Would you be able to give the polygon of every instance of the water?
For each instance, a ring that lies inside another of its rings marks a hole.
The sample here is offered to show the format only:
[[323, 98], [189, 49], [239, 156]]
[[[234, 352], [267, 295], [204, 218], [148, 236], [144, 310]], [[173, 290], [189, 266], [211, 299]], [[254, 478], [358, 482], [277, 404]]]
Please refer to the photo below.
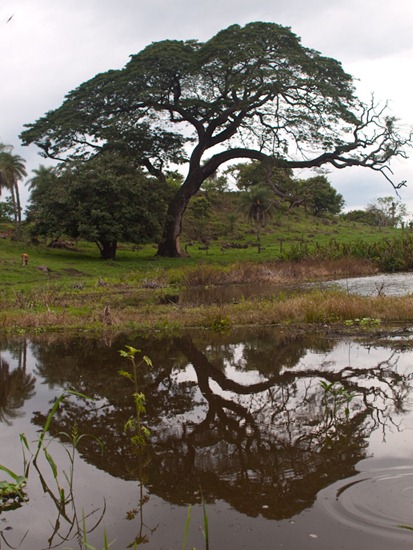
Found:
[[204, 304], [222, 304], [240, 301], [244, 299], [257, 299], [268, 298], [281, 294], [291, 294], [306, 291], [310, 291], [315, 288], [327, 288], [336, 287], [349, 293], [367, 296], [401, 296], [413, 293], [413, 273], [405, 272], [390, 274], [380, 274], [369, 276], [339, 279], [314, 283], [295, 284], [237, 284], [221, 286], [210, 286], [189, 288], [174, 295], [166, 295], [161, 297], [161, 303], [178, 303], [199, 305]]
[[[32, 464], [26, 491], [28, 499], [19, 508], [0, 513], [0, 548], [16, 547], [26, 550], [46, 548], [82, 548], [85, 528], [88, 543], [102, 549], [104, 532], [116, 550], [124, 550], [135, 542], [149, 549], [182, 549], [187, 518], [190, 509], [187, 547], [205, 548], [204, 506], [208, 518], [210, 550], [263, 548], [374, 549], [413, 547], [413, 377], [413, 353], [385, 347], [273, 329], [258, 329], [219, 334], [201, 332], [148, 340], [120, 337], [112, 341], [58, 337], [10, 340], [0, 342], [0, 463], [20, 474], [23, 470], [22, 449], [18, 435], [23, 432], [33, 453], [53, 401], [67, 389], [90, 395], [91, 399], [69, 396], [56, 414], [47, 437], [49, 452], [57, 466], [57, 481], [71, 499], [63, 510], [55, 498], [57, 487], [50, 464], [40, 456], [37, 470]], [[132, 382], [118, 373], [130, 363], [118, 353], [128, 343], [152, 358], [154, 368], [139, 367], [138, 383], [146, 398], [145, 425], [151, 432], [143, 452], [131, 443], [131, 433], [125, 432], [125, 423], [134, 414]], [[87, 435], [80, 440], [74, 462], [74, 481], [71, 493], [63, 471], [70, 476], [70, 447], [67, 436], [75, 429]], [[0, 481], [8, 476], [0, 470]], [[95, 438], [102, 440], [103, 450]]]
[[401, 296], [413, 293], [413, 273], [403, 272], [404, 273], [385, 274], [381, 274], [365, 277], [361, 277], [341, 279], [322, 284], [322, 286], [337, 286], [349, 292], [349, 293], [370, 296], [384, 295], [391, 296]]

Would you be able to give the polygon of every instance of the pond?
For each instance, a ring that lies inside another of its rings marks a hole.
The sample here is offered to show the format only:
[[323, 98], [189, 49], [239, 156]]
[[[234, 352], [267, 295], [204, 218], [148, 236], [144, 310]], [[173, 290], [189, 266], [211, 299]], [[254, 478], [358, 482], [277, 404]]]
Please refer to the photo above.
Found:
[[270, 284], [246, 284], [212, 285], [193, 287], [184, 290], [177, 294], [165, 294], [159, 299], [163, 303], [173, 303], [201, 305], [222, 304], [240, 301], [246, 299], [256, 299], [269, 298], [282, 294], [287, 295], [305, 291], [310, 291], [316, 288], [338, 288], [350, 294], [357, 294], [367, 296], [401, 296], [413, 293], [413, 272], [401, 272], [399, 273], [378, 274], [369, 276], [343, 278], [314, 283]]
[[[208, 548], [214, 550], [254, 548], [380, 550], [413, 547], [413, 352], [397, 346], [366, 345], [348, 338], [337, 339], [286, 330], [261, 328], [220, 334], [204, 332], [136, 340], [122, 336], [110, 340], [53, 336], [0, 340], [0, 463], [19, 475], [30, 465], [23, 497], [12, 495], [0, 513], [0, 547], [27, 550], [88, 548], [103, 548], [105, 535], [115, 550], [144, 546], [149, 549]], [[132, 360], [119, 354], [128, 345], [136, 348], [152, 360], [152, 368], [144, 362], [137, 368], [136, 385], [146, 399], [146, 411], [139, 417], [148, 434], [136, 429], [135, 389]], [[55, 400], [60, 403], [42, 440], [42, 431]], [[0, 480], [12, 481], [5, 471], [0, 470]], [[88, 399], [67, 392], [83, 393]]]
[[409, 272], [402, 272], [398, 273], [378, 274], [377, 275], [340, 279], [321, 284], [322, 287], [329, 286], [336, 286], [352, 294], [356, 294], [368, 296], [376, 296], [380, 295], [395, 296], [401, 296], [413, 293], [413, 273]]

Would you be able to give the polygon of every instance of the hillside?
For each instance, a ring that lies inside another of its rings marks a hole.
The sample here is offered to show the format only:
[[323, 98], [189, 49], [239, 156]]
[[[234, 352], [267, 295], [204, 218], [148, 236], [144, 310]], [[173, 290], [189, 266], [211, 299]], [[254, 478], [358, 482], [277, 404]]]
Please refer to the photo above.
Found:
[[286, 211], [276, 211], [261, 230], [261, 251], [258, 255], [257, 226], [249, 222], [246, 213], [240, 208], [239, 193], [231, 193], [205, 193], [195, 198], [190, 205], [184, 219], [182, 243], [186, 244], [188, 253], [192, 256], [212, 255], [236, 259], [262, 260], [282, 258], [293, 249], [313, 249], [317, 246], [327, 246], [333, 241], [340, 243], [356, 243], [360, 241], [372, 243], [388, 238], [399, 237], [403, 234], [410, 234], [410, 231], [388, 227], [375, 227], [355, 222], [344, 221], [340, 216], [328, 216], [315, 217], [306, 212], [302, 206]]

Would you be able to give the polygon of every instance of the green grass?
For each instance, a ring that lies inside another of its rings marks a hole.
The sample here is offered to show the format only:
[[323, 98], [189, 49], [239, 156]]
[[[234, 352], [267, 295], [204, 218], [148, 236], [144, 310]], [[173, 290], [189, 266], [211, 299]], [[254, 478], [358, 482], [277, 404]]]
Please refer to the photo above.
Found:
[[[157, 257], [155, 244], [140, 247], [136, 250], [132, 245], [122, 244], [119, 248], [116, 261], [102, 261], [94, 243], [78, 242], [75, 250], [47, 248], [46, 243], [35, 245], [28, 242], [0, 239], [0, 331], [80, 329], [85, 330], [153, 328], [160, 330], [174, 330], [184, 326], [211, 327], [224, 318], [229, 327], [244, 322], [258, 323], [294, 322], [294, 314], [274, 315], [271, 309], [262, 307], [261, 318], [250, 315], [251, 305], [247, 300], [244, 311], [238, 303], [220, 310], [213, 307], [199, 306], [186, 308], [161, 302], [164, 295], [177, 294], [182, 287], [204, 286], [259, 282], [268, 283], [299, 282], [328, 277], [345, 277], [375, 272], [377, 264], [362, 259], [367, 245], [389, 239], [387, 247], [376, 246], [379, 255], [384, 249], [385, 265], [391, 270], [404, 265], [400, 258], [413, 259], [409, 243], [403, 244], [403, 238], [412, 234], [406, 230], [387, 228], [381, 230], [353, 223], [345, 223], [338, 219], [316, 219], [298, 210], [271, 222], [262, 233], [262, 252], [258, 255], [253, 228], [240, 219], [234, 224], [234, 235], [219, 236], [209, 241], [209, 248], [205, 251], [199, 242], [191, 241], [188, 258], [172, 259]], [[341, 258], [345, 243], [361, 243], [357, 259]], [[312, 311], [312, 306], [306, 314], [297, 316], [304, 322], [326, 318], [324, 311]], [[317, 248], [321, 253], [303, 262], [279, 261], [283, 257], [299, 257], [304, 250], [314, 255]], [[370, 304], [367, 311], [354, 309], [354, 317], [379, 318]], [[212, 233], [225, 224], [217, 215], [206, 229]], [[229, 242], [235, 244], [249, 243], [247, 248], [223, 248], [223, 244]], [[21, 266], [20, 256], [24, 252], [29, 254], [29, 266]], [[396, 236], [402, 244], [398, 247], [392, 241]], [[188, 235], [184, 235], [183, 244], [188, 244]], [[406, 309], [405, 319], [411, 315]], [[391, 257], [396, 250], [398, 255]]]
[[[341, 243], [354, 243], [361, 240], [365, 243], [373, 243], [385, 238], [397, 237], [403, 234], [402, 229], [370, 227], [352, 222], [345, 222], [338, 218], [315, 218], [306, 214], [303, 210], [297, 209], [272, 219], [262, 231], [262, 250], [259, 255], [257, 251], [255, 228], [246, 222], [239, 212], [234, 213], [236, 220], [233, 225], [233, 232], [228, 232], [228, 224], [224, 221], [231, 211], [231, 202], [225, 208], [216, 209], [204, 228], [208, 249], [198, 240], [191, 239], [190, 231], [184, 232], [182, 243], [189, 253], [189, 258], [176, 260], [156, 257], [156, 244], [143, 246], [136, 250], [130, 245], [124, 244], [119, 247], [116, 261], [102, 261], [99, 256], [99, 251], [94, 243], [80, 242], [76, 244], [77, 251], [47, 248], [46, 243], [35, 245], [11, 241], [7, 239], [0, 239], [0, 285], [24, 285], [47, 280], [60, 280], [63, 284], [78, 279], [101, 277], [122, 280], [140, 279], [144, 273], [149, 276], [160, 271], [170, 271], [172, 276], [175, 269], [178, 281], [181, 271], [189, 266], [194, 266], [201, 262], [222, 265], [240, 261], [245, 262], [263, 262], [276, 260], [297, 247], [307, 246], [312, 251], [317, 245], [323, 247], [334, 241]], [[26, 270], [20, 266], [20, 255], [23, 251], [29, 253], [29, 266]], [[38, 268], [45, 265], [50, 271], [48, 276]], [[229, 244], [243, 246], [248, 248], [223, 248]]]

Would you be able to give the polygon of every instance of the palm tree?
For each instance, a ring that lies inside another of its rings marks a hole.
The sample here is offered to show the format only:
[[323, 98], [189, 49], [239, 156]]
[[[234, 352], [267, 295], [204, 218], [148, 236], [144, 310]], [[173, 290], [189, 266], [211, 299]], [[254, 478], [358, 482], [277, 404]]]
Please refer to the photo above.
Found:
[[21, 224], [21, 210], [20, 197], [18, 185], [19, 180], [20, 180], [27, 176], [24, 159], [18, 155], [13, 155], [11, 152], [13, 147], [0, 144], [0, 195], [2, 190], [3, 189], [7, 189], [11, 195], [13, 205], [15, 222], [16, 226]]
[[47, 167], [41, 164], [38, 169], [33, 169], [33, 177], [28, 180], [26, 184], [28, 188], [31, 193], [50, 191], [51, 186], [56, 178], [56, 169], [53, 167]]
[[37, 221], [39, 210], [39, 205], [44, 197], [49, 197], [56, 186], [57, 177], [57, 171], [55, 167], [48, 167], [41, 165], [36, 169], [32, 169], [33, 176], [26, 182], [26, 186], [29, 188], [30, 194], [26, 211], [26, 221], [36, 223]]

